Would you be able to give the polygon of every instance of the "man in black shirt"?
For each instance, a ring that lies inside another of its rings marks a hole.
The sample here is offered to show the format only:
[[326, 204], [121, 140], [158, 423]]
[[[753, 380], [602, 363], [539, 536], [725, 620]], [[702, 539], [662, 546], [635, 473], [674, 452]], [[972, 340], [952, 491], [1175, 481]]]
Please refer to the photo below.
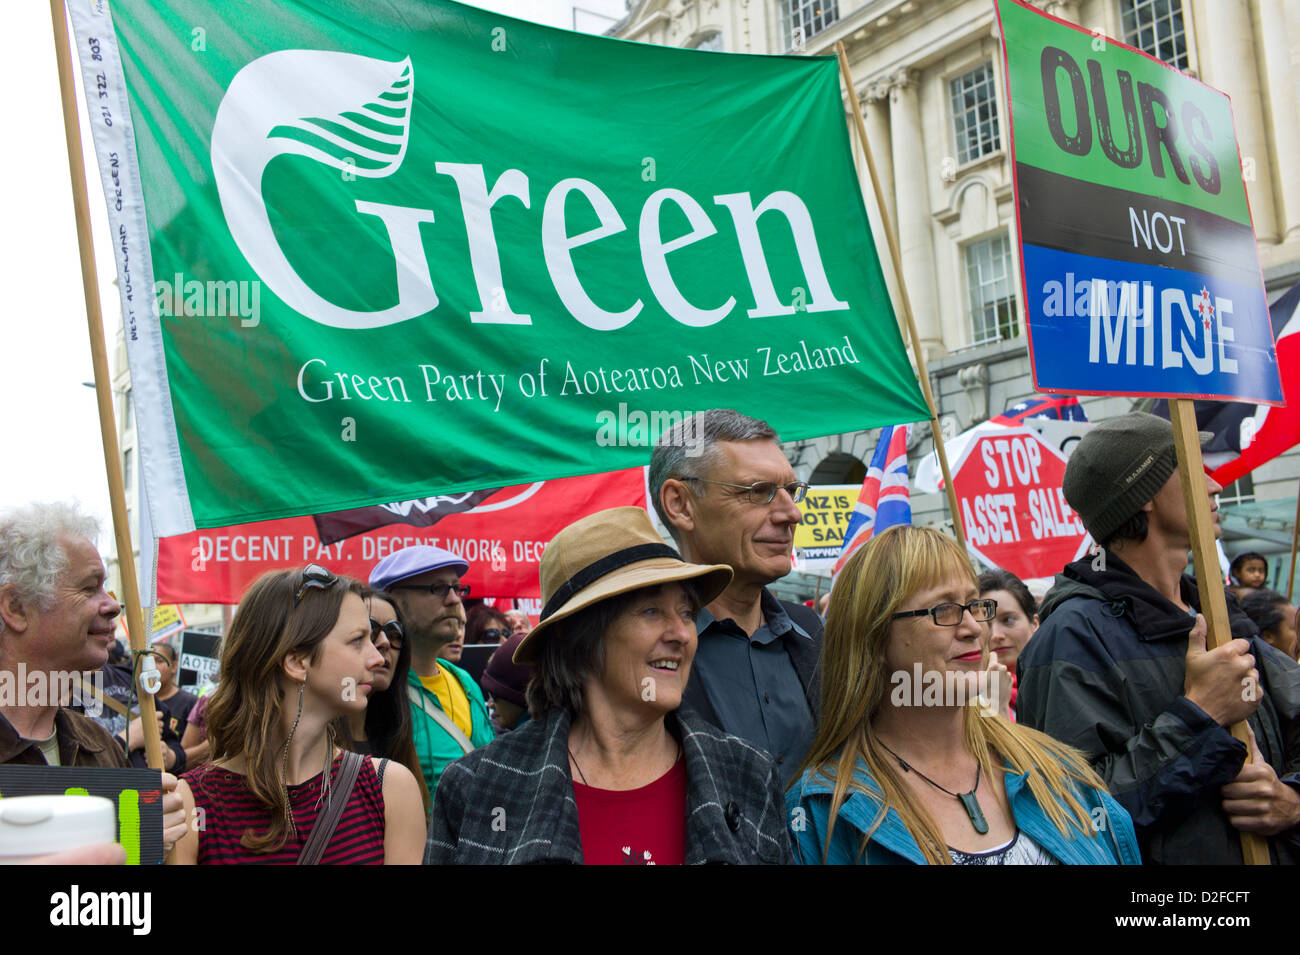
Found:
[[823, 626], [817, 614], [803, 605], [779, 601], [766, 586], [790, 573], [794, 528], [802, 520], [797, 504], [808, 486], [798, 480], [769, 425], [726, 408], [695, 414], [661, 436], [652, 454], [649, 477], [651, 500], [687, 562], [730, 565], [735, 575], [726, 590], [704, 609], [697, 620], [699, 643], [684, 698], [704, 719], [770, 753], [788, 779], [794, 778], [815, 734], [819, 690], [817, 676]]

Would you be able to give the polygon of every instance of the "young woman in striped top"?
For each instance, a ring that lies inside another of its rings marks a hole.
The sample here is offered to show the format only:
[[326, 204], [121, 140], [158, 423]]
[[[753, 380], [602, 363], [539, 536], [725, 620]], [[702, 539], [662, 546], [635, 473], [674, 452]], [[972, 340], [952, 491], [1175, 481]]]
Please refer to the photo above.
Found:
[[[375, 671], [384, 663], [371, 638], [371, 626], [358, 584], [315, 565], [306, 569], [269, 572], [253, 584], [242, 600], [223, 644], [220, 683], [206, 711], [213, 761], [183, 777], [179, 789], [191, 818], [190, 830], [170, 858], [180, 864], [294, 864], [318, 821], [340, 797], [337, 787], [343, 760], [330, 727], [331, 720], [364, 710]], [[425, 835], [423, 805], [414, 775], [400, 763], [366, 757], [319, 862], [323, 864], [419, 863]]]

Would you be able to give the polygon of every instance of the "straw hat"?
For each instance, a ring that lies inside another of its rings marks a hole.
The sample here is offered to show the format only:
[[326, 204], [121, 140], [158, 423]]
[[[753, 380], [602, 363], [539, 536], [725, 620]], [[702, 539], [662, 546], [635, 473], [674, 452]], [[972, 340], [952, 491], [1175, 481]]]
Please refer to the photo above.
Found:
[[701, 602], [707, 604], [725, 589], [733, 576], [729, 565], [702, 565], [687, 563], [658, 536], [644, 508], [628, 506], [603, 510], [582, 519], [561, 530], [545, 549], [540, 566], [540, 581], [544, 605], [539, 623], [516, 648], [514, 662], [524, 664], [536, 662], [542, 642], [556, 623], [605, 599], [639, 589], [698, 578]]

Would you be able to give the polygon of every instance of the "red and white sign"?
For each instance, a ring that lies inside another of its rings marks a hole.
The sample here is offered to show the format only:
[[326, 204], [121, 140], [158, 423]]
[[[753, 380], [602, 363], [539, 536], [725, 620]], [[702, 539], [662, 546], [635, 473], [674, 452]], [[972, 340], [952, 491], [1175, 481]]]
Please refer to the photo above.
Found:
[[562, 528], [591, 513], [616, 506], [646, 506], [644, 467], [504, 488], [468, 512], [447, 515], [432, 526], [418, 527], [395, 523], [328, 545], [322, 544], [311, 516], [207, 529], [158, 541], [158, 598], [160, 602], [235, 604], [255, 578], [269, 570], [319, 563], [335, 572], [364, 581], [381, 558], [408, 546], [431, 543], [463, 556], [471, 566], [461, 582], [471, 585], [471, 596], [540, 597], [539, 562], [545, 546]]
[[1083, 554], [1089, 539], [1079, 519], [1066, 502], [1061, 487], [1066, 465], [1065, 457], [1030, 429], [1013, 429], [978, 436], [966, 449], [953, 467], [953, 482], [968, 545], [987, 563], [1007, 570], [1024, 579], [1049, 577]]

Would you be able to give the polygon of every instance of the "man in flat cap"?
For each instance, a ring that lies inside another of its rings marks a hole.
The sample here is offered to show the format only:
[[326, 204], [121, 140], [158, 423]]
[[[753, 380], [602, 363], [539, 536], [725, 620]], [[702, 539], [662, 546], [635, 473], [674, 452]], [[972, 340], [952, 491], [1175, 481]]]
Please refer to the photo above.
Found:
[[374, 589], [386, 592], [400, 615], [412, 651], [407, 693], [411, 705], [415, 745], [428, 789], [432, 796], [446, 764], [493, 740], [494, 734], [481, 690], [467, 672], [437, 654], [440, 649], [455, 639], [466, 621], [462, 599], [470, 590], [460, 584], [460, 577], [469, 570], [467, 562], [458, 555], [438, 547], [419, 544], [386, 556], [372, 571], [369, 582]]
[[[1081, 441], [1068, 462], [1063, 487], [1065, 498], [1102, 549], [1066, 566], [1038, 612], [1042, 624], [1020, 657], [1017, 720], [1083, 751], [1116, 798], [1132, 816], [1146, 863], [1241, 864], [1240, 830], [1267, 836], [1275, 862], [1300, 861], [1300, 667], [1264, 642], [1230, 596], [1228, 609], [1233, 638], [1215, 650], [1206, 650], [1206, 627], [1194, 578], [1186, 575], [1191, 538], [1170, 421], [1134, 412], [1100, 424]], [[1250, 748], [1233, 738], [1227, 727], [1246, 719], [1254, 737]], [[1208, 475], [1196, 478], [1211, 499], [1222, 489]]]

